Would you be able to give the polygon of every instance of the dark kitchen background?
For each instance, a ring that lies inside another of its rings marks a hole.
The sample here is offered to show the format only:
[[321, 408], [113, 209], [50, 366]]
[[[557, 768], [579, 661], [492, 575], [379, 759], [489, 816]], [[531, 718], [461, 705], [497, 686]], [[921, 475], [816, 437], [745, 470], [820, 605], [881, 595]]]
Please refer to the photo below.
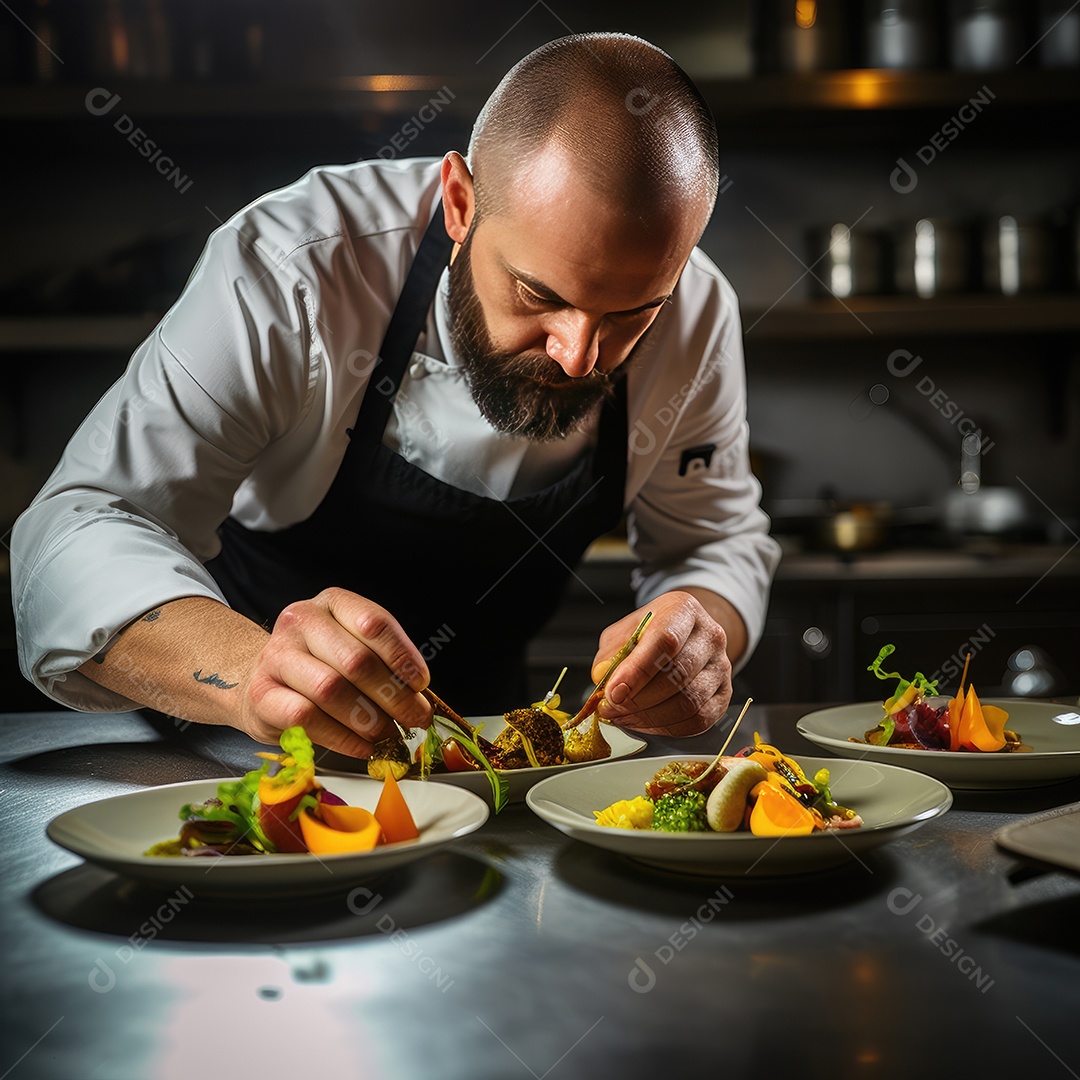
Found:
[[[0, 100], [7, 213], [0, 271], [0, 417], [0, 529], [4, 534], [50, 472], [70, 434], [179, 292], [209, 232], [247, 202], [319, 165], [373, 156], [435, 155], [465, 147], [474, 112], [510, 65], [541, 42], [575, 30], [633, 31], [667, 49], [698, 82], [719, 121], [723, 191], [702, 245], [739, 291], [745, 335], [754, 462], [785, 557], [775, 583], [766, 636], [735, 688], [762, 701], [838, 701], [877, 697], [880, 685], [864, 670], [884, 642], [896, 643], [901, 670], [939, 671], [952, 686], [961, 653], [972, 650], [980, 692], [1050, 695], [1080, 691], [1080, 419], [1077, 346], [1080, 335], [1080, 8], [1064, 2], [715, 2], [709, 5], [637, 3], [376, 3], [340, 0], [10, 0], [0, 8]], [[583, 687], [598, 629], [632, 606], [626, 545], [615, 535], [595, 545], [554, 622], [533, 648], [534, 686], [540, 694], [564, 663]], [[18, 675], [9, 604], [0, 619], [0, 670], [7, 709], [53, 707]]]

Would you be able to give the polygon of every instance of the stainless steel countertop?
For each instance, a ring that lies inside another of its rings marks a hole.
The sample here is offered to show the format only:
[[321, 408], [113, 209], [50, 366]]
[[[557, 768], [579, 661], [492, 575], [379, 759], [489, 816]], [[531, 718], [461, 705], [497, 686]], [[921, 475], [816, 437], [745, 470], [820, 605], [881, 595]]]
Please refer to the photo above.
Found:
[[1052, 571], [1056, 579], [1080, 576], [1080, 546], [1065, 547], [1054, 545], [999, 545], [988, 543], [955, 550], [941, 549], [899, 549], [864, 552], [852, 557], [790, 549], [785, 552], [776, 576], [780, 580], [866, 580], [968, 580], [1015, 579], [1036, 581]]
[[[958, 793], [951, 812], [838, 871], [785, 880], [685, 878], [652, 870], [571, 841], [517, 804], [449, 848], [372, 882], [372, 910], [350, 911], [345, 894], [308, 902], [225, 905], [195, 897], [150, 934], [145, 928], [164, 896], [84, 864], [45, 838], [47, 820], [71, 807], [140, 787], [242, 772], [251, 766], [253, 744], [233, 730], [191, 727], [177, 732], [164, 720], [133, 713], [90, 716], [60, 712], [6, 715], [1, 722], [4, 857], [2, 897], [5, 1020], [0, 1076], [115, 1080], [240, 1076], [271, 1080], [295, 1076], [515, 1078], [680, 1075], [854, 1077], [1075, 1075], [1080, 1069], [1074, 1009], [1080, 978], [1080, 880], [1058, 872], [1011, 882], [1015, 862], [993, 845], [992, 831], [1017, 816], [1080, 800], [1080, 781], [998, 794]], [[793, 754], [818, 752], [793, 730], [801, 706], [754, 706], [743, 723]], [[693, 740], [651, 742], [657, 754], [716, 751], [725, 733], [719, 729]], [[723, 887], [731, 898], [708, 919], [698, 917]], [[979, 966], [981, 988], [957, 960], [965, 954]]]
[[[807, 581], [811, 580], [834, 581], [920, 579], [1037, 579], [1052, 571], [1056, 579], [1080, 576], [1080, 544], [1064, 545], [1003, 543], [990, 538], [972, 541], [959, 548], [895, 548], [844, 555], [804, 550], [800, 544], [787, 538], [779, 538], [783, 554], [776, 576], [777, 580]], [[635, 563], [634, 556], [624, 540], [604, 536], [590, 547], [584, 557], [588, 563]]]

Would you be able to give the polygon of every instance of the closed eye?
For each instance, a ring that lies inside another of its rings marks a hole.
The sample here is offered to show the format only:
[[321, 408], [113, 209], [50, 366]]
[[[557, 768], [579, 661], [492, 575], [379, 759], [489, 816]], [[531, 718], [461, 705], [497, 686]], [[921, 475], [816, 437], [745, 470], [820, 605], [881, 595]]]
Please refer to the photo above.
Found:
[[523, 282], [515, 278], [515, 285], [518, 296], [527, 306], [548, 308], [566, 306], [565, 302], [542, 296], [529, 289]]
[[[515, 288], [519, 299], [527, 306], [538, 309], [552, 309], [569, 307], [567, 302], [557, 297], [540, 295], [518, 278], [514, 277]], [[649, 303], [635, 309], [608, 313], [606, 318], [629, 321], [650, 313], [656, 309], [670, 303], [672, 298], [668, 296]]]

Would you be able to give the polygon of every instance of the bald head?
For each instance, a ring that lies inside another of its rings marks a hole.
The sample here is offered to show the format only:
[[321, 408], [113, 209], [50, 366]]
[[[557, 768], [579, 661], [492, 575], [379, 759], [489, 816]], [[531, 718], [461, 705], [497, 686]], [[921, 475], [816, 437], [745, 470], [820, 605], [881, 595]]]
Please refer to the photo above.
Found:
[[548, 43], [524, 58], [506, 75], [487, 102], [475, 123], [469, 150], [469, 164], [475, 187], [477, 217], [486, 217], [505, 212], [513, 192], [520, 191], [523, 174], [555, 161], [570, 169], [602, 202], [647, 227], [651, 218], [690, 213], [699, 219], [701, 232], [715, 202], [718, 178], [716, 130], [710, 112], [691, 80], [661, 49], [630, 35], [597, 33], [570, 36]]

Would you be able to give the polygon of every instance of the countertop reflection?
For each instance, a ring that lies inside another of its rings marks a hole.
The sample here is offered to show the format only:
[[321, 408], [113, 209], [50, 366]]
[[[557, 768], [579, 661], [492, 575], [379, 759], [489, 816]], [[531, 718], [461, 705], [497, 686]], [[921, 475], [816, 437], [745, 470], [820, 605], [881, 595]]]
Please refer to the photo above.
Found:
[[[140, 787], [244, 771], [254, 745], [234, 730], [171, 725], [134, 712], [91, 716], [56, 712], [3, 717], [5, 872], [2, 887], [6, 997], [4, 1068], [17, 1077], [175, 1078], [256, 1070], [269, 1079], [327, 1068], [340, 1077], [587, 1077], [677, 1068], [758, 1077], [781, 1061], [830, 1077], [909, 1076], [919, 1071], [1003, 1074], [1080, 1068], [1069, 1002], [1080, 980], [1080, 882], [1063, 872], [1011, 877], [1018, 864], [993, 844], [993, 829], [1021, 815], [1080, 800], [1080, 779], [1024, 792], [961, 794], [948, 814], [833, 872], [763, 880], [702, 878], [657, 871], [571, 841], [517, 803], [447, 849], [369, 882], [372, 905], [357, 909], [345, 895], [286, 905], [269, 896], [229, 905], [195, 896], [166, 921], [160, 894], [88, 865], [53, 845], [43, 831], [50, 818], [71, 807]], [[820, 753], [795, 733], [799, 705], [752, 706], [744, 725], [795, 755]], [[656, 757], [715, 752], [726, 734], [723, 726], [691, 740], [649, 740]]]

